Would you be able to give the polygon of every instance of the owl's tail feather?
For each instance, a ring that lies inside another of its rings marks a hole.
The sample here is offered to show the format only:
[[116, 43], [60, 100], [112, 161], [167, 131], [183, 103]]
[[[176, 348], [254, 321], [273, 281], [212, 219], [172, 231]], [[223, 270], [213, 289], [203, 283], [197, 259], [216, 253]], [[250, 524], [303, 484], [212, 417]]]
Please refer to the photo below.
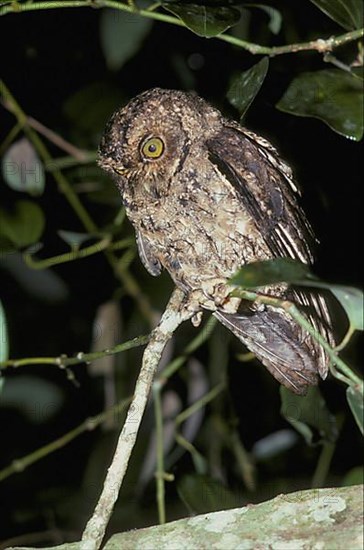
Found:
[[230, 314], [219, 311], [214, 312], [215, 317], [246, 345], [267, 368], [274, 377], [282, 384], [295, 393], [304, 395], [310, 385], [317, 385], [319, 378], [319, 361], [317, 345], [308, 333], [304, 333], [296, 323], [282, 311], [267, 309], [251, 314]]

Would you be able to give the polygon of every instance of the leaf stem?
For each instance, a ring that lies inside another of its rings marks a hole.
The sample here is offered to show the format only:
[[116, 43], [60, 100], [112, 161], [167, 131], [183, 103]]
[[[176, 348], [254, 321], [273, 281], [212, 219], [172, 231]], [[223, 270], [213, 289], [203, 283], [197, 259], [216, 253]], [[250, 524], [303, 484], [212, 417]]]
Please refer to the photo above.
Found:
[[[167, 14], [148, 9], [144, 10], [137, 10], [134, 5], [127, 4], [118, 2], [114, 0], [56, 0], [52, 2], [45, 1], [29, 3], [25, 3], [13, 2], [0, 8], [0, 16], [13, 13], [51, 9], [76, 8], [92, 7], [95, 8], [110, 8], [136, 14], [159, 21], [182, 27], [186, 27], [183, 21]], [[358, 29], [336, 36], [325, 39], [321, 38], [306, 42], [274, 47], [268, 47], [243, 40], [229, 34], [224, 33], [214, 37], [246, 50], [253, 54], [266, 55], [274, 56], [302, 51], [313, 50], [322, 53], [330, 52], [334, 49], [342, 45], [360, 38], [364, 36], [364, 29]]]

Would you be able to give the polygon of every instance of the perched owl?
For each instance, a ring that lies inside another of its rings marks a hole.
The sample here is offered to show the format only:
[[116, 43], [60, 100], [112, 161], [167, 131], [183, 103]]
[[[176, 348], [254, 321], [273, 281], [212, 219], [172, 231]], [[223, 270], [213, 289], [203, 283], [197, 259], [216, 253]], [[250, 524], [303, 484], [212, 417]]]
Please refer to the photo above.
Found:
[[[241, 266], [250, 262], [286, 256], [307, 263], [312, 263], [312, 246], [315, 241], [311, 228], [297, 202], [298, 189], [292, 179], [291, 169], [282, 161], [274, 147], [264, 139], [222, 116], [220, 112], [196, 95], [172, 90], [152, 89], [136, 97], [113, 115], [107, 126], [100, 145], [100, 165], [114, 176], [129, 218], [134, 226], [140, 258], [151, 275], [158, 276], [163, 268], [167, 270], [177, 286], [190, 296], [197, 309], [211, 310], [217, 319], [237, 336], [269, 370], [278, 381], [296, 393], [304, 393], [309, 385], [317, 384], [319, 373], [325, 379], [328, 369], [328, 358], [324, 350], [284, 311], [231, 297], [227, 281]], [[330, 319], [324, 298], [309, 291], [293, 290], [281, 284], [260, 289], [262, 293], [294, 300], [316, 329], [332, 344]]]

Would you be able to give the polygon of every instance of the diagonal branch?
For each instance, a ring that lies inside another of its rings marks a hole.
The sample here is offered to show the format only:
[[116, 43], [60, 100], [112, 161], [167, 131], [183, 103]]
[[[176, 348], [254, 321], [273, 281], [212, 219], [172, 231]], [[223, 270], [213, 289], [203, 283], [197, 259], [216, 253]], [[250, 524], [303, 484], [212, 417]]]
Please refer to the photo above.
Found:
[[127, 468], [130, 457], [136, 441], [137, 435], [151, 390], [152, 382], [160, 360], [163, 350], [177, 328], [183, 321], [192, 317], [194, 312], [189, 310], [184, 303], [185, 297], [181, 290], [175, 289], [158, 325], [151, 334], [149, 342], [144, 352], [142, 366], [136, 384], [134, 396], [128, 411], [127, 417], [120, 435], [112, 462], [107, 473], [102, 492], [93, 514], [88, 523], [83, 534], [80, 550], [98, 550], [101, 544]]

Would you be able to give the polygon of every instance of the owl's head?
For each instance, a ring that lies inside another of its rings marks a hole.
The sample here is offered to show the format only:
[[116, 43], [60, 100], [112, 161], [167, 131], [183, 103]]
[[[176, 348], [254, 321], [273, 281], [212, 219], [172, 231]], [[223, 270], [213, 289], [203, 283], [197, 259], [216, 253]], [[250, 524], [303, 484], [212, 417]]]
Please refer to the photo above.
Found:
[[160, 187], [167, 188], [168, 184], [181, 168], [191, 149], [203, 141], [202, 136], [207, 138], [215, 133], [221, 126], [221, 114], [203, 100], [194, 94], [157, 88], [149, 90], [134, 98], [123, 108], [115, 112], [108, 124], [101, 141], [99, 151], [99, 165], [112, 174], [121, 190], [128, 184], [135, 185], [139, 182], [160, 182]]

